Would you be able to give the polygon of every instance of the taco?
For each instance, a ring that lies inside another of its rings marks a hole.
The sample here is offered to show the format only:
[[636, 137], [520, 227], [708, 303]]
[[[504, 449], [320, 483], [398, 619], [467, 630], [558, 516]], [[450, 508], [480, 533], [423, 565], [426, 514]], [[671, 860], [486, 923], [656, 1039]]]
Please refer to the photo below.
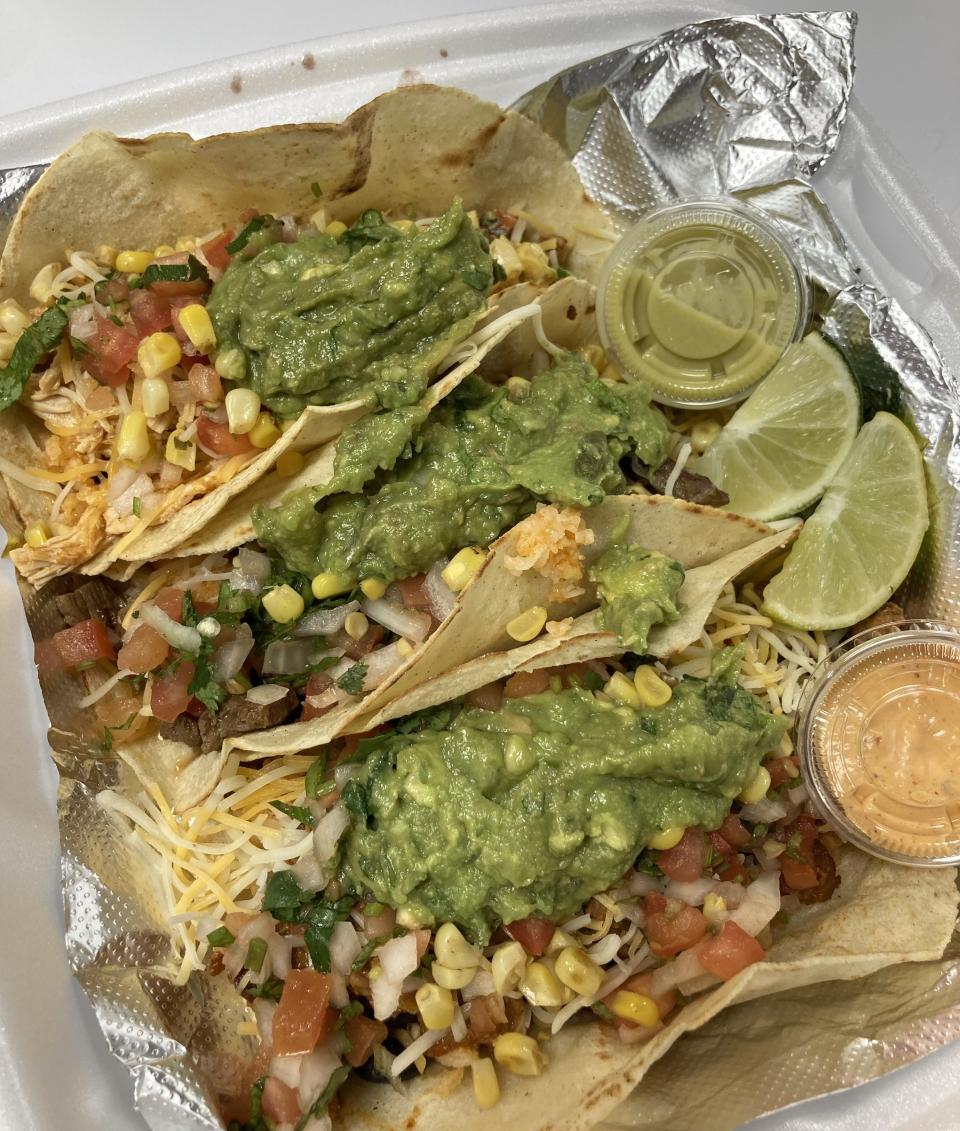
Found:
[[[898, 869], [841, 844], [805, 807], [784, 715], [774, 713], [767, 696], [790, 679], [756, 687], [756, 617], [749, 584], [715, 602], [707, 638], [666, 662], [619, 651], [586, 661], [577, 638], [552, 643], [546, 668], [531, 668], [529, 653], [491, 654], [450, 674], [444, 700], [419, 710], [413, 697], [394, 703], [393, 721], [363, 735], [342, 736], [308, 756], [284, 755], [245, 768], [234, 752], [211, 798], [172, 824], [156, 790], [106, 791], [99, 801], [147, 852], [155, 828], [199, 829], [191, 839], [217, 885], [201, 879], [188, 850], [177, 861], [185, 873], [169, 879], [182, 981], [198, 962], [237, 987], [252, 1013], [250, 1059], [221, 1066], [212, 1081], [224, 1119], [255, 1127], [257, 1118], [295, 1127], [452, 1127], [591, 1125], [602, 1119], [679, 1037], [735, 1002], [823, 980], [860, 977], [889, 964], [938, 957], [952, 934], [958, 900], [952, 871]], [[272, 829], [269, 850], [239, 843], [237, 829]], [[731, 649], [721, 641], [730, 624], [749, 627], [752, 640]], [[153, 854], [166, 877], [171, 865]]]
[[534, 296], [563, 274], [594, 274], [604, 221], [557, 145], [528, 120], [455, 90], [411, 86], [380, 97], [341, 124], [290, 126], [194, 141], [183, 134], [133, 140], [92, 133], [66, 152], [36, 184], [16, 217], [0, 265], [3, 377], [0, 387], [4, 524], [18, 544], [11, 554], [20, 574], [37, 586], [71, 570], [123, 572], [122, 562], [155, 561], [198, 532], [232, 500], [264, 479], [295, 475], [326, 442], [371, 412], [414, 410], [434, 378], [445, 371], [470, 372], [507, 330], [494, 327], [501, 296], [518, 283]]

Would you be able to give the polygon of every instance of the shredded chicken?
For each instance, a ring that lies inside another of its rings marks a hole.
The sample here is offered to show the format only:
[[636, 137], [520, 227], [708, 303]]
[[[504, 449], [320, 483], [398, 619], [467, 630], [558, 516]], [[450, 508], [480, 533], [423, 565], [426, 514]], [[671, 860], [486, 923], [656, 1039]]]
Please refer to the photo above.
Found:
[[93, 556], [103, 543], [105, 535], [102, 514], [99, 510], [84, 508], [80, 513], [75, 524], [68, 532], [52, 537], [39, 547], [34, 548], [25, 546], [12, 550], [10, 556], [19, 573], [36, 586], [40, 586], [56, 577], [68, 572]]

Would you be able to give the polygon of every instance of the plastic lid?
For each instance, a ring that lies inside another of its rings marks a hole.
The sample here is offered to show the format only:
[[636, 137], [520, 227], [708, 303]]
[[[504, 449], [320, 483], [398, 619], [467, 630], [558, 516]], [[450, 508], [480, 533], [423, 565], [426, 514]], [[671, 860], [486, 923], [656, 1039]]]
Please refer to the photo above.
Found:
[[625, 376], [643, 379], [652, 389], [655, 400], [678, 406], [707, 407], [739, 401], [769, 372], [787, 346], [801, 335], [808, 317], [807, 289], [794, 254], [772, 224], [758, 211], [736, 202], [696, 202], [672, 206], [650, 214], [623, 236], [607, 257], [599, 284], [598, 321], [603, 344]]
[[824, 816], [842, 835], [872, 854], [901, 863], [920, 865], [948, 865], [960, 862], [960, 631], [935, 622], [905, 622], [891, 631], [861, 633], [830, 655], [819, 668], [805, 691], [798, 734], [801, 762], [808, 789]]

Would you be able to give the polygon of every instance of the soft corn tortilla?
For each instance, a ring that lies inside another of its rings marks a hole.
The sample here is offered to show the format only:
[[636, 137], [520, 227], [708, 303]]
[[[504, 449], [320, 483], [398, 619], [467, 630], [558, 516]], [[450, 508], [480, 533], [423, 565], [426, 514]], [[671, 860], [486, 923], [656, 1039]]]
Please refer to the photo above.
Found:
[[[323, 207], [329, 218], [350, 222], [366, 208], [397, 209], [415, 207], [419, 215], [438, 215], [458, 196], [468, 209], [523, 208], [543, 231], [572, 241], [571, 264], [576, 275], [594, 279], [608, 246], [606, 217], [584, 192], [575, 170], [557, 143], [528, 119], [455, 89], [424, 85], [399, 88], [358, 109], [345, 122], [287, 125], [194, 140], [185, 134], [162, 134], [144, 139], [123, 139], [104, 132], [89, 133], [55, 161], [28, 194], [13, 223], [0, 263], [0, 294], [29, 303], [29, 284], [43, 265], [62, 259], [65, 248], [152, 247], [189, 235], [200, 236], [234, 223], [244, 209], [306, 217]], [[284, 450], [315, 451], [375, 406], [358, 399], [339, 405], [308, 408], [285, 436], [225, 484], [214, 484], [172, 516], [162, 514], [142, 533], [113, 538], [84, 571], [101, 573], [118, 560], [148, 561], [168, 554], [214, 519], [230, 501], [266, 476]], [[3, 475], [4, 495], [0, 507], [8, 533], [19, 538], [27, 525], [48, 518], [55, 495], [34, 491]], [[34, 443], [37, 426], [15, 407], [0, 415], [0, 448], [18, 467], [44, 465], [43, 458], [20, 462]], [[73, 566], [78, 557], [55, 538], [32, 578], [37, 585]], [[70, 538], [75, 548], [96, 547], [95, 516]], [[473, 369], [495, 341], [463, 364]]]
[[[362, 698], [337, 707], [321, 717], [228, 739], [221, 750], [200, 754], [184, 744], [152, 737], [118, 744], [118, 752], [143, 782], [155, 781], [177, 811], [194, 806], [214, 788], [229, 753], [235, 749], [245, 761], [311, 749], [345, 733], [365, 730], [376, 720], [394, 719], [421, 706], [455, 697], [510, 672], [623, 652], [616, 635], [598, 630], [593, 620], [598, 596], [588, 581], [581, 597], [562, 603], [550, 602], [551, 580], [531, 570], [518, 576], [506, 568], [505, 559], [513, 553], [515, 533], [512, 529], [494, 543], [480, 569], [458, 596], [454, 609], [436, 630], [383, 684]], [[680, 595], [688, 607], [678, 621], [651, 634], [650, 649], [668, 656], [696, 638], [724, 584], [791, 541], [800, 524], [780, 531], [728, 512], [661, 496], [617, 495], [584, 512], [586, 524], [595, 531], [595, 544], [584, 548], [586, 562], [593, 560], [609, 542], [614, 529], [627, 520], [626, 539], [675, 558], [689, 571]], [[552, 619], [576, 618], [569, 634], [561, 639], [545, 634], [531, 644], [520, 647], [506, 633], [507, 622], [532, 605], [545, 605]]]

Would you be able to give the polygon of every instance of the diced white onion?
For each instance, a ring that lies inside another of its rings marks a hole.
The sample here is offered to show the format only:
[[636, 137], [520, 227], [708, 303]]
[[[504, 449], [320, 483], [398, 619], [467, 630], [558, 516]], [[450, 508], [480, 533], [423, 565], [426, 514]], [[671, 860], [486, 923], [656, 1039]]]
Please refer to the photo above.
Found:
[[220, 644], [213, 655], [212, 673], [215, 680], [222, 683], [234, 677], [241, 669], [245, 661], [252, 650], [254, 643], [252, 631], [247, 624], [242, 623], [237, 627], [234, 639]]
[[375, 600], [367, 599], [362, 602], [362, 609], [366, 616], [395, 634], [418, 643], [424, 640], [430, 631], [431, 621], [430, 615], [422, 611], [408, 608], [400, 604], [382, 599]]
[[721, 896], [729, 907], [736, 907], [743, 901], [745, 889], [742, 884], [720, 881], [707, 877], [685, 883], [677, 882], [669, 883], [664, 893], [668, 899], [676, 899], [693, 906], [701, 906], [707, 894], [711, 892]]
[[80, 700], [77, 705], [81, 708], [85, 708], [90, 706], [106, 694], [121, 680], [134, 674], [134, 673], [126, 669], [122, 669], [103, 682], [92, 692]]
[[83, 342], [89, 341], [96, 334], [96, 327], [94, 318], [95, 310], [91, 303], [72, 309], [69, 315], [69, 336]]
[[395, 1057], [390, 1069], [391, 1076], [399, 1077], [406, 1068], [413, 1064], [435, 1044], [449, 1033], [450, 1028], [439, 1030], [429, 1030]]
[[341, 630], [347, 618], [350, 614], [359, 610], [360, 604], [355, 600], [342, 605], [329, 608], [320, 608], [311, 610], [301, 617], [292, 633], [296, 637], [329, 636]]
[[496, 992], [492, 975], [489, 970], [479, 969], [472, 980], [460, 992], [461, 997], [464, 1002], [468, 1002], [477, 997], [485, 996]]
[[317, 824], [313, 831], [313, 848], [316, 858], [321, 865], [328, 863], [334, 856], [338, 842], [345, 831], [349, 826], [350, 820], [347, 811], [339, 804], [332, 807]]
[[269, 1075], [275, 1077], [288, 1087], [296, 1089], [299, 1083], [304, 1055], [299, 1053], [294, 1055], [272, 1056], [269, 1065]]
[[634, 871], [628, 878], [622, 889], [634, 896], [642, 895], [659, 890], [661, 882], [659, 878], [640, 871]]
[[396, 642], [371, 652], [364, 656], [362, 661], [366, 666], [366, 673], [363, 685], [363, 691], [367, 692], [377, 687], [386, 680], [389, 675], [404, 663], [405, 657], [399, 652]]
[[262, 670], [262, 674], [292, 675], [305, 671], [309, 665], [314, 664], [330, 653], [324, 652], [314, 639], [288, 641], [280, 640], [271, 642], [265, 650]]
[[299, 885], [303, 891], [312, 892], [317, 892], [324, 888], [329, 881], [328, 874], [312, 851], [308, 853], [290, 869], [296, 878]]
[[288, 692], [288, 688], [282, 685], [268, 683], [250, 688], [246, 694], [247, 700], [257, 705], [266, 706], [283, 699]]
[[738, 815], [743, 819], [752, 822], [772, 823], [787, 815], [787, 808], [782, 802], [774, 798], [766, 797], [754, 803], [743, 806]]
[[341, 792], [346, 782], [359, 776], [362, 771], [362, 767], [357, 764], [341, 764], [334, 769], [334, 779], [337, 790]]
[[375, 1018], [382, 1021], [387, 1019], [395, 1013], [399, 1005], [399, 999], [403, 981], [419, 967], [416, 934], [410, 933], [403, 936], [390, 940], [374, 951], [374, 955], [379, 961], [381, 968], [381, 975], [370, 983]]
[[230, 586], [236, 591], [248, 591], [259, 593], [270, 572], [270, 560], [267, 555], [244, 547], [239, 550], [234, 559], [232, 571], [230, 575]]
[[256, 998], [251, 1005], [257, 1022], [258, 1030], [261, 1040], [268, 1046], [272, 1044], [272, 1028], [273, 1020], [278, 1004], [266, 998]]
[[780, 909], [780, 872], [771, 871], [763, 874], [747, 886], [740, 906], [730, 914], [729, 918], [749, 934], [756, 936], [774, 917]]
[[680, 954], [672, 961], [654, 970], [651, 982], [651, 992], [653, 996], [664, 993], [689, 980], [704, 974], [704, 969], [696, 955], [691, 951], [687, 951]]
[[353, 963], [360, 951], [362, 946], [359, 934], [353, 924], [348, 921], [341, 921], [334, 926], [329, 943], [330, 958], [332, 971], [345, 977], [351, 973]]
[[449, 559], [443, 558], [435, 564], [426, 575], [424, 583], [424, 589], [434, 618], [438, 621], [443, 621], [450, 615], [456, 603], [456, 595], [445, 582], [442, 576], [442, 571], [449, 563]]
[[787, 797], [792, 805], [802, 805], [808, 796], [807, 787], [801, 784], [792, 788], [787, 791]]
[[610, 933], [598, 943], [587, 949], [587, 953], [592, 960], [600, 966], [604, 966], [612, 962], [622, 945], [622, 941], [619, 935]]
[[467, 1026], [461, 1009], [459, 1004], [455, 1004], [453, 1020], [450, 1029], [454, 1040], [459, 1043], [463, 1041], [467, 1034]]
[[140, 619], [155, 629], [173, 647], [179, 650], [194, 654], [199, 652], [202, 640], [200, 633], [194, 627], [180, 624], [174, 620], [156, 605], [146, 604], [140, 608]]
[[137, 468], [126, 464], [121, 464], [109, 479], [107, 491], [108, 501], [112, 504], [117, 502], [139, 478], [144, 478], [139, 472]]
[[300, 1079], [297, 1091], [301, 1109], [305, 1111], [309, 1109], [329, 1082], [334, 1071], [340, 1067], [340, 1060], [328, 1042], [303, 1057]]

